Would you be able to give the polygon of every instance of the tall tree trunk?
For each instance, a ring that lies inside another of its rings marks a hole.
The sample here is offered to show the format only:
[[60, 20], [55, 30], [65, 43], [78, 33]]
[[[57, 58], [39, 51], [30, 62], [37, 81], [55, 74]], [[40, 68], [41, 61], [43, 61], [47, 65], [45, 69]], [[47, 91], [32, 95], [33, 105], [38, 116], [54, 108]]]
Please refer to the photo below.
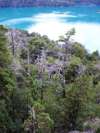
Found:
[[29, 76], [30, 74], [30, 52], [28, 47], [27, 52], [27, 59], [28, 69], [27, 69]]
[[12, 53], [14, 57], [15, 55], [15, 48], [14, 41], [13, 32], [11, 32], [11, 39], [12, 43], [11, 41], [12, 49]]

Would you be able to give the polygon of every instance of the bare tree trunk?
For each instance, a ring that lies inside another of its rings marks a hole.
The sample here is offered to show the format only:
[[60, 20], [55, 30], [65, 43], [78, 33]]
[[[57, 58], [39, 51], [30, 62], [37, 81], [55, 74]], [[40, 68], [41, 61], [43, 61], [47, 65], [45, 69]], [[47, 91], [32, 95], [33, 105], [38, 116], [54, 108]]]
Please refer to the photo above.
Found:
[[32, 124], [31, 129], [31, 133], [36, 133], [35, 124], [35, 118], [36, 120], [35, 116], [36, 118], [35, 114], [35, 110], [34, 109], [30, 107], [30, 109], [32, 117]]
[[28, 47], [27, 52], [27, 59], [28, 69], [28, 73], [30, 76], [30, 52]]
[[11, 34], [11, 39], [12, 43], [11, 41], [12, 49], [12, 53], [14, 57], [15, 55], [15, 50], [14, 39], [12, 31]]

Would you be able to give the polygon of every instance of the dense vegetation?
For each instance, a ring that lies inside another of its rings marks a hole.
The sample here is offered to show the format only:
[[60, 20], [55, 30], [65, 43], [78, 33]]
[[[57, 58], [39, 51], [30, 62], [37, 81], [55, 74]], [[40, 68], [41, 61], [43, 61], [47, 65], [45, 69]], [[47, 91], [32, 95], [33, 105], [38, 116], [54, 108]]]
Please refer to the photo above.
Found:
[[[9, 30], [0, 25], [0, 133], [67, 133], [72, 130], [78, 130], [82, 131], [91, 129], [98, 133], [100, 132], [100, 126], [99, 128], [100, 120], [100, 54], [96, 51], [90, 54], [82, 45], [76, 42], [71, 42], [71, 36], [75, 34], [75, 30], [73, 29], [67, 33], [64, 37], [60, 37], [58, 41], [49, 40], [47, 36], [42, 36], [36, 33], [33, 33], [28, 41], [27, 45], [22, 47], [18, 50], [16, 55], [16, 48], [13, 41], [10, 45], [6, 34]], [[18, 69], [18, 64], [21, 66]]]

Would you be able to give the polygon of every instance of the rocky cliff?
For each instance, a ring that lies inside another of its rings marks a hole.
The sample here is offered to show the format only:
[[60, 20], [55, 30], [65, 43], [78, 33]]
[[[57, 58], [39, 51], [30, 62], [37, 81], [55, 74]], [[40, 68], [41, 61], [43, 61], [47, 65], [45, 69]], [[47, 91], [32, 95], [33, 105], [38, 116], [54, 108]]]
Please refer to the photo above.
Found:
[[17, 1], [13, 0], [0, 0], [0, 7], [23, 7], [38, 6], [66, 6], [78, 4], [100, 4], [100, 1], [98, 0], [15, 0]]

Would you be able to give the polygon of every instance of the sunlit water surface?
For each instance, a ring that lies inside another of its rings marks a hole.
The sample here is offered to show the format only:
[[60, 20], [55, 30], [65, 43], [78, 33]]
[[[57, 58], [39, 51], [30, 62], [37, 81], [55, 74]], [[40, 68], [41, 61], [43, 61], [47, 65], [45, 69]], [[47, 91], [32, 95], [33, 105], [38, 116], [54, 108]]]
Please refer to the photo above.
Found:
[[68, 30], [74, 27], [76, 30], [76, 34], [73, 38], [73, 39], [78, 41], [84, 45], [90, 52], [95, 50], [99, 50], [100, 52], [100, 7], [98, 6], [77, 6], [73, 7], [45, 7], [21, 8], [0, 8], [0, 24], [3, 24], [12, 28], [24, 29], [31, 33], [32, 32], [38, 32], [43, 35], [48, 35], [50, 39], [52, 39], [57, 40], [60, 35], [64, 35]]

